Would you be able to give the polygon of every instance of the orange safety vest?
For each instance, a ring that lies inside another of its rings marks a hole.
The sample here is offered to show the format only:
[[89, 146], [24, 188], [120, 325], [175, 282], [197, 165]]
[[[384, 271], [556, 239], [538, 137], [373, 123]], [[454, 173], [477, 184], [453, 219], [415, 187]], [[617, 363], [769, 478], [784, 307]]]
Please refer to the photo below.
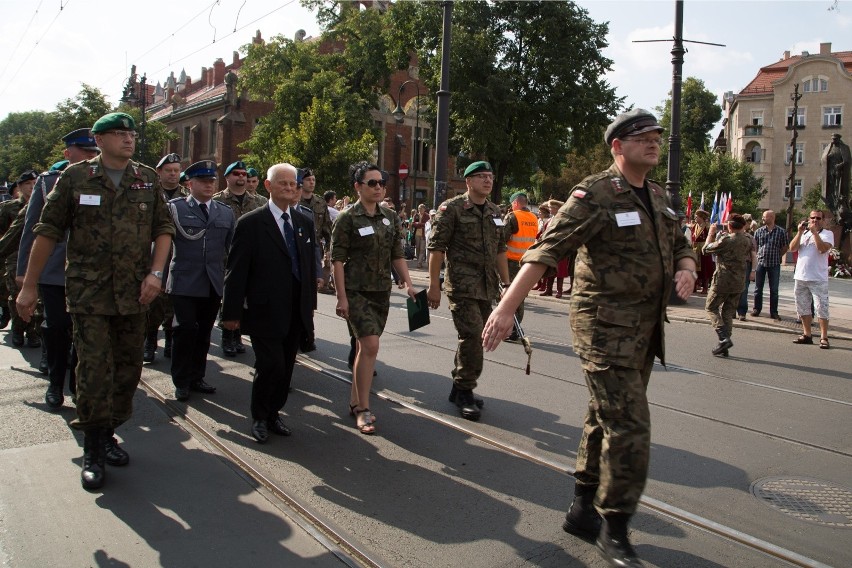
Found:
[[534, 244], [538, 229], [538, 221], [536, 215], [528, 211], [518, 210], [513, 212], [518, 224], [519, 230], [513, 234], [507, 243], [507, 258], [514, 261], [519, 261], [528, 248]]

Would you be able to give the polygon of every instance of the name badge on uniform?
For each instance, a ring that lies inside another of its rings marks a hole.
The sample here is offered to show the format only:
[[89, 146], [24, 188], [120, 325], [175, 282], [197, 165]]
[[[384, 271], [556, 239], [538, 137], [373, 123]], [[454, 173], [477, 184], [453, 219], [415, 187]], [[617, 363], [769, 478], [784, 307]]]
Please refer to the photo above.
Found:
[[621, 227], [632, 226], [641, 224], [641, 220], [638, 211], [634, 211], [630, 212], [616, 213], [616, 221], [618, 226]]
[[82, 194], [79, 201], [80, 205], [91, 205], [98, 206], [100, 205], [101, 197], [100, 195], [92, 195]]
[[494, 218], [493, 220], [495, 225], [500, 227], [505, 226], [505, 224], [503, 220], [499, 218]]
[[375, 232], [372, 226], [368, 226], [368, 227], [359, 228], [359, 233], [362, 237], [364, 236], [368, 236], [374, 234]]

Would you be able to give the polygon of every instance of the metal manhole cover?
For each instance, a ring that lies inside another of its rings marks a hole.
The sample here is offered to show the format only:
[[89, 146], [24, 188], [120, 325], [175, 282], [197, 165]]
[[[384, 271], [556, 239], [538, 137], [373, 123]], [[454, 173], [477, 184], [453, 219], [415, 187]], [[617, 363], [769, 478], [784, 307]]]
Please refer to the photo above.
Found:
[[751, 487], [751, 493], [761, 501], [785, 513], [802, 520], [835, 527], [852, 528], [852, 492], [849, 488], [819, 479], [802, 477], [796, 478], [768, 477], [755, 481]]

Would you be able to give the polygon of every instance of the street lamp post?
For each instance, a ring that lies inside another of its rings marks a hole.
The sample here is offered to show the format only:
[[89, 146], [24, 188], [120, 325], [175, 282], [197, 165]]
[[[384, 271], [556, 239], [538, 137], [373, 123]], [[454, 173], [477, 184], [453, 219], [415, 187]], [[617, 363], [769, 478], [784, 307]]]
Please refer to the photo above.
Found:
[[787, 213], [786, 228], [788, 235], [792, 235], [793, 231], [793, 216], [795, 193], [796, 160], [797, 156], [798, 120], [798, 103], [802, 96], [799, 92], [799, 83], [794, 84], [794, 92], [789, 96], [793, 102], [792, 120], [791, 125], [792, 131], [792, 135], [790, 143], [791, 153], [791, 172], [789, 178], [789, 189]]
[[[418, 142], [420, 137], [419, 126], [419, 107], [420, 91], [418, 81], [410, 78], [401, 84], [398, 91], [397, 102], [396, 108], [391, 112], [398, 123], [402, 123], [405, 117], [405, 112], [401, 105], [401, 98], [404, 87], [411, 82], [415, 85], [417, 94], [416, 107], [416, 121], [414, 143], [414, 158], [413, 171], [412, 194], [412, 205], [414, 205], [414, 200], [413, 196], [417, 189], [417, 174], [422, 159], [420, 156], [421, 148]], [[403, 189], [405, 184], [403, 180]]]
[[436, 147], [435, 168], [434, 199], [434, 208], [437, 209], [444, 199], [446, 193], [448, 172], [449, 110], [449, 106], [451, 94], [449, 81], [450, 73], [450, 54], [452, 19], [453, 1], [446, 0], [441, 3], [443, 10], [443, 30], [442, 34], [440, 88], [437, 94]]

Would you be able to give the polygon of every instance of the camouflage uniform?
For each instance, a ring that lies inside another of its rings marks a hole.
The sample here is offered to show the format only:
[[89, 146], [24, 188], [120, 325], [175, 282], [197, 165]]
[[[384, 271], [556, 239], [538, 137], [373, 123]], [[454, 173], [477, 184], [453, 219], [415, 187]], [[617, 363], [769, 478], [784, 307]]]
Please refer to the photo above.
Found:
[[442, 203], [433, 224], [428, 250], [446, 252], [446, 266], [444, 287], [458, 336], [458, 343], [452, 375], [456, 387], [460, 390], [471, 390], [475, 388], [483, 367], [482, 329], [492, 310], [492, 302], [499, 297], [499, 278], [496, 266], [498, 254], [506, 252], [506, 246], [502, 231], [503, 223], [499, 207], [487, 200], [482, 209], [471, 202], [467, 192]]
[[310, 209], [313, 213], [315, 228], [317, 235], [322, 241], [324, 250], [327, 250], [331, 242], [332, 236], [332, 224], [328, 210], [328, 207], [324, 200], [313, 192], [309, 199], [301, 198], [299, 204]]
[[[359, 200], [350, 208], [340, 214], [334, 224], [331, 235], [332, 249], [332, 261], [344, 262], [345, 286], [346, 294], [349, 304], [349, 324], [351, 333], [357, 338], [374, 335], [381, 336], [385, 326], [389, 309], [391, 286], [390, 266], [393, 260], [404, 258], [401, 242], [401, 226], [398, 216], [393, 210], [377, 206], [375, 215], [369, 216]], [[372, 232], [365, 236], [359, 232], [365, 229]]]
[[4, 202], [0, 206], [0, 232], [3, 236], [0, 240], [0, 257], [4, 262], [4, 275], [3, 279], [8, 292], [7, 301], [11, 322], [11, 330], [13, 334], [26, 335], [33, 346], [40, 344], [41, 309], [39, 305], [28, 323], [23, 321], [18, 314], [16, 307], [16, 299], [19, 290], [16, 281], [18, 250], [25, 221], [26, 205], [20, 197], [12, 200]]
[[244, 194], [242, 204], [238, 199], [228, 188], [213, 195], [213, 199], [225, 204], [231, 207], [237, 220], [244, 214], [263, 206], [262, 196], [250, 194], [247, 190]]
[[751, 240], [744, 232], [724, 234], [717, 242], [708, 242], [703, 249], [704, 254], [716, 254], [716, 267], [706, 301], [705, 308], [709, 315], [712, 325], [720, 337], [731, 338], [732, 324], [733, 320], [745, 282], [746, 261], [750, 258], [751, 250]]
[[[148, 314], [147, 312], [146, 335], [147, 336], [152, 334], [155, 338], [161, 324], [168, 337], [172, 330], [172, 325], [174, 314], [170, 297], [162, 290], [155, 300], [150, 304]], [[170, 197], [163, 189], [163, 196], [166, 201], [175, 198], [187, 197], [190, 193], [185, 188], [179, 185]], [[164, 273], [163, 283], [165, 284], [167, 278]], [[167, 268], [170, 263], [170, 256], [166, 263]]]
[[156, 171], [135, 161], [128, 164], [117, 188], [105, 172], [100, 157], [70, 165], [63, 173], [48, 196], [40, 221], [34, 228], [34, 233], [58, 241], [68, 232], [66, 275], [67, 308], [73, 319], [73, 340], [78, 352], [77, 383], [77, 418], [70, 424], [77, 429], [114, 428], [128, 419], [132, 412], [132, 399], [141, 375], [142, 363], [142, 347], [147, 307], [139, 302], [141, 284], [150, 271], [152, 243], [159, 235], [174, 235], [174, 227], [168, 214]]
[[598, 487], [595, 497], [595, 506], [601, 514], [634, 512], [647, 478], [650, 443], [650, 418], [646, 390], [655, 355], [664, 363], [664, 324], [677, 261], [684, 257], [695, 258], [679, 226], [678, 215], [672, 210], [665, 190], [650, 180], [646, 185], [652, 208], [650, 212], [614, 164], [609, 170], [586, 178], [574, 188], [571, 197], [552, 219], [542, 239], [526, 252], [521, 262], [543, 263], [554, 270], [560, 259], [576, 253], [574, 286], [570, 306], [573, 348], [579, 357], [591, 396], [578, 452], [575, 476], [579, 486]]

